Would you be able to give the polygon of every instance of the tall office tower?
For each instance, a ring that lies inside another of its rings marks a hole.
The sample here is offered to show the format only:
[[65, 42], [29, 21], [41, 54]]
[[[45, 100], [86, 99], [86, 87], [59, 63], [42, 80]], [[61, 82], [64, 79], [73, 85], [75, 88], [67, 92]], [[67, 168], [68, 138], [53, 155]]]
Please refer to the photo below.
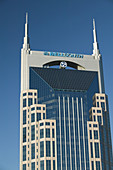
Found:
[[99, 51], [98, 45], [96, 37], [95, 21], [93, 19], [93, 33], [94, 37], [93, 50], [93, 54], [91, 55], [55, 52], [35, 51], [31, 50], [28, 35], [28, 17], [26, 13], [25, 33], [24, 42], [21, 52], [21, 85], [20, 108], [20, 170], [111, 170], [113, 166], [112, 161], [112, 150], [110, 126], [108, 103], [108, 98], [105, 93], [102, 61], [102, 57]]

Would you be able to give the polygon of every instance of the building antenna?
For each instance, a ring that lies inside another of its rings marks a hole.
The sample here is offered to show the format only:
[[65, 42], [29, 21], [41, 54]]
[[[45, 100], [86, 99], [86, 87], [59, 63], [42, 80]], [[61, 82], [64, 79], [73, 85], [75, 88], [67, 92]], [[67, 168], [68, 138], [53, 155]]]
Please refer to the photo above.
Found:
[[98, 59], [99, 54], [100, 54], [97, 41], [97, 38], [95, 24], [95, 20], [93, 18], [93, 35], [94, 39], [93, 48], [93, 56], [95, 56], [95, 59]]

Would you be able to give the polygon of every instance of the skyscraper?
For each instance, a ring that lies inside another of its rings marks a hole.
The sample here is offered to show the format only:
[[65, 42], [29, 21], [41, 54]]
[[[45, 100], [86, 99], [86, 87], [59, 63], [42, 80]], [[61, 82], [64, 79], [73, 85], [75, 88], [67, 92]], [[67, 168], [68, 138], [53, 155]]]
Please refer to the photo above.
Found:
[[90, 55], [57, 52], [37, 51], [30, 50], [30, 46], [28, 32], [28, 16], [26, 13], [25, 34], [23, 46], [21, 53], [21, 84], [20, 107], [20, 170], [111, 170], [113, 165], [112, 162], [112, 150], [110, 126], [109, 116], [108, 99], [107, 95], [105, 93], [102, 61], [102, 57], [99, 51], [98, 45], [96, 37], [95, 21], [93, 19], [93, 33], [94, 37], [93, 50], [93, 54]]

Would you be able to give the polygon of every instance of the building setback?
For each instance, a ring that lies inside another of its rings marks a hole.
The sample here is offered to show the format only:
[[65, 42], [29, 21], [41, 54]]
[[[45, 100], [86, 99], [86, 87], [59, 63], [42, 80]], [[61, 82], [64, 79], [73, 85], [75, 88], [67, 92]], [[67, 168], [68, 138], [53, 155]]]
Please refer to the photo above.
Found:
[[94, 37], [93, 50], [93, 55], [54, 52], [40, 51], [34, 51], [30, 49], [30, 46], [28, 32], [28, 14], [26, 14], [25, 33], [23, 47], [21, 50], [21, 83], [20, 106], [20, 170], [112, 170], [113, 165], [112, 158], [112, 149], [110, 125], [108, 102], [108, 98], [105, 93], [102, 61], [102, 57], [99, 51], [98, 45], [96, 37], [95, 21], [93, 19], [93, 33]]

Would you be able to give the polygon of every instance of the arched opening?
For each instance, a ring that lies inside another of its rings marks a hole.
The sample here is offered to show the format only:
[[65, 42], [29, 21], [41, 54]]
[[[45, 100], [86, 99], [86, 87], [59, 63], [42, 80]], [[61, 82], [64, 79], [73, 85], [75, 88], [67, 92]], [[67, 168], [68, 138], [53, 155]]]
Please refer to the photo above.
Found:
[[67, 63], [67, 65], [66, 69], [74, 69], [78, 70], [78, 68], [81, 69], [79, 68], [84, 69], [86, 69], [84, 67], [76, 63], [68, 61], [64, 60], [66, 61], [62, 60], [59, 60], [50, 62], [44, 64], [43, 67], [50, 68], [60, 68], [60, 63], [63, 61]]

